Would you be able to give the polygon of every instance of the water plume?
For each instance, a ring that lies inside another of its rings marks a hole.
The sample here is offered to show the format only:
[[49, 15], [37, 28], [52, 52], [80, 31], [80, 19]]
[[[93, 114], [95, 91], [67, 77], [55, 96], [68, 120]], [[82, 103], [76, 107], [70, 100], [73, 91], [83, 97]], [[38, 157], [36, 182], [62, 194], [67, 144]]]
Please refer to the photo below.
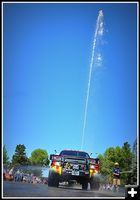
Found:
[[[49, 166], [45, 166], [33, 165], [17, 165], [13, 167], [13, 172], [15, 173], [18, 169], [21, 173], [22, 172], [26, 174], [33, 173], [35, 175], [39, 175], [41, 177], [48, 177], [49, 170]], [[6, 170], [6, 167], [5, 168]]]
[[[104, 18], [103, 12], [101, 9], [98, 14], [97, 20], [96, 23], [96, 27], [94, 35], [93, 43], [92, 48], [92, 52], [90, 64], [89, 76], [88, 80], [88, 84], [86, 98], [85, 109], [84, 114], [84, 118], [83, 127], [82, 136], [81, 149], [82, 151], [84, 141], [85, 131], [86, 124], [87, 118], [87, 111], [89, 98], [89, 94], [91, 81], [91, 77], [93, 69], [94, 62], [95, 61], [93, 60], [98, 61], [99, 66], [102, 61], [102, 59], [101, 54], [97, 53], [99, 54], [95, 55], [96, 46], [97, 44], [97, 40], [101, 38], [103, 36], [104, 30], [104, 25], [103, 16]], [[94, 57], [96, 56], [97, 58]]]

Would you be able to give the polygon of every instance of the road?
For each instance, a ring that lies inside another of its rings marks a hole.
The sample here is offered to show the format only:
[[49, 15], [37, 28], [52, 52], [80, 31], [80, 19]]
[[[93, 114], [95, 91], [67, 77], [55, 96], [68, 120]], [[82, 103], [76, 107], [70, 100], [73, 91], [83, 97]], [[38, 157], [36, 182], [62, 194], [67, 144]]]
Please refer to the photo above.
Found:
[[18, 182], [14, 182], [4, 181], [3, 184], [3, 197], [37, 197], [60, 197], [78, 197], [82, 198], [87, 197], [124, 197], [124, 194], [120, 194], [111, 192], [103, 191], [91, 191], [89, 190], [85, 191], [80, 188], [80, 185], [77, 185], [73, 187], [59, 186], [58, 188], [50, 187], [44, 184], [34, 184]]

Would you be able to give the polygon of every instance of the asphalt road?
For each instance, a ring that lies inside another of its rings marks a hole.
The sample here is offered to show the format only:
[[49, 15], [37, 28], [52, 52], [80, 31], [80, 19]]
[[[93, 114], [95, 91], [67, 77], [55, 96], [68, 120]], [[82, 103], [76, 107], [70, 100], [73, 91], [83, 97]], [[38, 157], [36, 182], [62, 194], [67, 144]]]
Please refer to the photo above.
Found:
[[34, 197], [38, 198], [45, 197], [68, 197], [77, 197], [81, 198], [88, 197], [124, 197], [124, 194], [120, 194], [106, 191], [93, 191], [89, 190], [85, 191], [81, 189], [80, 185], [72, 186], [74, 187], [59, 186], [58, 188], [50, 187], [44, 184], [34, 184], [18, 182], [14, 182], [4, 181], [3, 184], [3, 197]]

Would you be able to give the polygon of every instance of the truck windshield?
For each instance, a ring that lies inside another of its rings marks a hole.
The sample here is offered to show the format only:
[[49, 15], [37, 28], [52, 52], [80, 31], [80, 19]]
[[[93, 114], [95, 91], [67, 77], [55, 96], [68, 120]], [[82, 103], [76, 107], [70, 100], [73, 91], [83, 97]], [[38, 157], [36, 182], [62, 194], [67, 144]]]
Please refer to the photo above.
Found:
[[88, 153], [84, 152], [76, 151], [70, 151], [66, 150], [68, 151], [62, 151], [60, 154], [60, 156], [64, 155], [71, 156], [84, 157], [89, 158], [89, 157]]

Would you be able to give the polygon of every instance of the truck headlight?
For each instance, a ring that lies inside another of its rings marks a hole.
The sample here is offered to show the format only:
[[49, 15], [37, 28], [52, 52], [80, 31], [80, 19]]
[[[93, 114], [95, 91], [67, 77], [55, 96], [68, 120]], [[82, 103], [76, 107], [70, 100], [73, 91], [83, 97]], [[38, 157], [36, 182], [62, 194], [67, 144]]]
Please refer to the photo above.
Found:
[[90, 169], [95, 169], [95, 166], [94, 165], [90, 165]]

